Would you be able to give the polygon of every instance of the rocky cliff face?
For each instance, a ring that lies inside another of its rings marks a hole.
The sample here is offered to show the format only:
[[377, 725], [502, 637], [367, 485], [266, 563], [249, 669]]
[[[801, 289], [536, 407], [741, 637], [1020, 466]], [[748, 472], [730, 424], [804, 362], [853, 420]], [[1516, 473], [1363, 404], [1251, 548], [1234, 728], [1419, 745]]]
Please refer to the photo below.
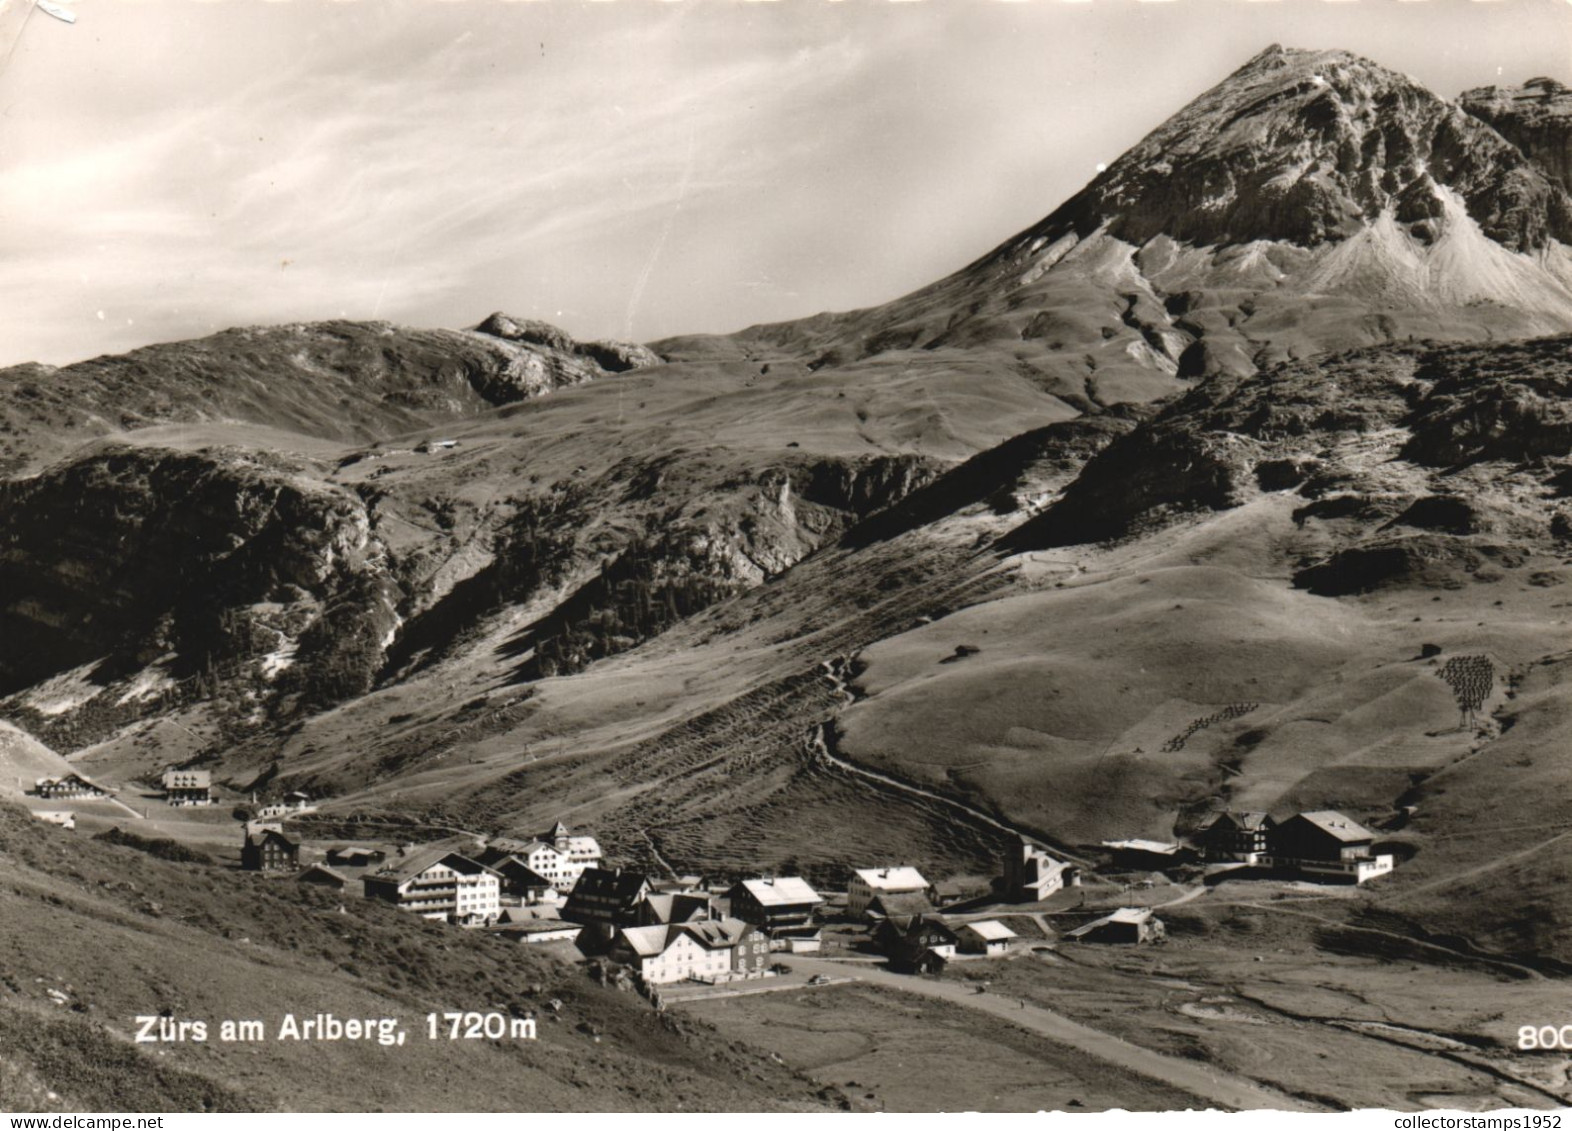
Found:
[[881, 456], [850, 459], [803, 456], [795, 460], [761, 463], [740, 453], [713, 452], [698, 456], [623, 459], [596, 479], [559, 481], [508, 499], [509, 516], [493, 533], [489, 562], [452, 590], [428, 602], [411, 593], [409, 618], [389, 652], [387, 675], [403, 675], [449, 654], [477, 624], [506, 609], [548, 597], [549, 611], [507, 646], [520, 659], [519, 678], [532, 679], [575, 671], [600, 658], [630, 649], [685, 617], [780, 575], [857, 524], [932, 482], [943, 465], [917, 456]]
[[1528, 80], [1520, 87], [1490, 86], [1467, 91], [1459, 99], [1462, 108], [1491, 127], [1516, 146], [1547, 174], [1558, 180], [1563, 188], [1572, 187], [1572, 90], [1552, 79], [1541, 77]]
[[237, 455], [109, 447], [33, 478], [0, 485], [0, 639], [0, 693], [14, 695], [8, 705], [48, 734], [57, 722], [79, 739], [153, 709], [217, 695], [246, 700], [260, 713], [286, 699], [316, 707], [368, 689], [397, 620], [398, 591], [360, 500], [287, 463]]
[[1267, 239], [1309, 247], [1351, 237], [1389, 211], [1410, 228], [1435, 216], [1437, 189], [1451, 190], [1487, 237], [1511, 251], [1529, 251], [1572, 238], [1572, 203], [1523, 152], [1489, 127], [1406, 78], [1350, 53], [1289, 51], [1273, 46], [1196, 100], [1133, 148], [1040, 227], [1052, 239], [1073, 230], [1082, 239], [1100, 227], [1137, 246], [1161, 235], [1192, 245], [1221, 246]]
[[[596, 481], [569, 480], [517, 495], [455, 541], [440, 529], [393, 552], [380, 535], [417, 517], [405, 501], [331, 484], [324, 467], [227, 450], [184, 451], [110, 445], [26, 479], [0, 485], [0, 706], [61, 746], [74, 748], [132, 720], [207, 698], [227, 705], [232, 727], [256, 729], [359, 695], [443, 654], [511, 605], [545, 601], [551, 612], [514, 646], [525, 678], [576, 670], [597, 658], [631, 648], [681, 618], [783, 571], [860, 520], [932, 480], [940, 465], [918, 458], [804, 459], [741, 471], [725, 458], [623, 460]], [[451, 559], [458, 572], [440, 592], [431, 587], [431, 557]], [[480, 538], [491, 545], [466, 571], [455, 547]], [[426, 498], [424, 514], [452, 508], [453, 502]]]

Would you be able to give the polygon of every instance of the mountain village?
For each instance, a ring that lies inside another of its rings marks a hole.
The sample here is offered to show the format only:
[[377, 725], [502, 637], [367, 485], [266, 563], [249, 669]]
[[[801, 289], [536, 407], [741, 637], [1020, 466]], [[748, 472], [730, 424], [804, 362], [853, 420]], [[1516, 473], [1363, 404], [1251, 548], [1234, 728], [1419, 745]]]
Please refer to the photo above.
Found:
[[[1109, 840], [1087, 855], [1064, 854], [1017, 835], [1001, 847], [998, 874], [983, 891], [932, 881], [910, 863], [857, 862], [847, 865], [843, 887], [822, 890], [802, 876], [754, 875], [727, 881], [699, 875], [657, 874], [609, 862], [595, 836], [560, 822], [531, 836], [455, 836], [429, 844], [323, 843], [287, 829], [288, 820], [318, 812], [310, 795], [293, 790], [272, 801], [244, 806], [238, 869], [388, 904], [400, 910], [461, 928], [489, 931], [524, 944], [560, 944], [559, 955], [611, 969], [657, 1001], [675, 984], [726, 988], [791, 972], [793, 955], [884, 963], [894, 972], [939, 976], [951, 962], [1043, 951], [1063, 943], [1149, 945], [1165, 941], [1165, 926], [1149, 896], [1163, 886], [1184, 903], [1219, 882], [1259, 880], [1295, 884], [1361, 884], [1393, 870], [1394, 853], [1377, 851], [1377, 834], [1339, 811], [1296, 812], [1280, 821], [1265, 812], [1217, 811], [1201, 821], [1185, 841]], [[162, 802], [173, 809], [212, 806], [221, 802], [208, 772], [170, 768], [161, 775]], [[37, 779], [32, 794], [47, 801], [112, 799], [116, 791], [79, 773]], [[74, 829], [74, 810], [35, 809], [37, 819]]]

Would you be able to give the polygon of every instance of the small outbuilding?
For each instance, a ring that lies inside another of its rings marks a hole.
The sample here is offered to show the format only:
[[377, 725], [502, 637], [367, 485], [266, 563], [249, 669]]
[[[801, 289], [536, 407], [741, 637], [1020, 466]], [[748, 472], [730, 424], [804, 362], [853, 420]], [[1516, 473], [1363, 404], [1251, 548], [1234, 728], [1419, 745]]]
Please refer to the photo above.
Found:
[[963, 953], [993, 955], [1006, 953], [1020, 936], [997, 919], [963, 924], [956, 931], [959, 948]]
[[1067, 933], [1065, 937], [1073, 941], [1122, 944], [1154, 943], [1165, 938], [1166, 930], [1162, 921], [1155, 916], [1150, 908], [1121, 908], [1108, 915], [1083, 925]]

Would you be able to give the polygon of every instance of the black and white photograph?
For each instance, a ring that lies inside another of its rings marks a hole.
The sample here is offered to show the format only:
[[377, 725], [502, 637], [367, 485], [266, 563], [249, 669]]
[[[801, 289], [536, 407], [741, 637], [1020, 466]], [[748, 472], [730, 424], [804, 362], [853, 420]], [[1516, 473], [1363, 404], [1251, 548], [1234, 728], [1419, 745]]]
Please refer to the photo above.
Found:
[[161, 1129], [165, 1113], [394, 1113], [1078, 1113], [1170, 1123], [1181, 1113], [1335, 1113], [1359, 1127], [1555, 1131], [1572, 1100], [1572, 3], [1549, 0], [0, 0], [0, 1107], [13, 1127]]

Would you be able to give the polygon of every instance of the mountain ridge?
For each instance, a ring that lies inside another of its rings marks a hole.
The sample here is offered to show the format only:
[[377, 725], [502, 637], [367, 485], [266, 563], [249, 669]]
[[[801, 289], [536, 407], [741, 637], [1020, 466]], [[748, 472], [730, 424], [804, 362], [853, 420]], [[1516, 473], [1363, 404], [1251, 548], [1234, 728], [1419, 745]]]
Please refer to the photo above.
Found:
[[[207, 766], [231, 790], [298, 785], [328, 796], [329, 817], [390, 816], [434, 826], [528, 824], [566, 811], [626, 859], [702, 868], [797, 866], [831, 878], [848, 851], [836, 832], [876, 812], [861, 849], [967, 876], [993, 866], [994, 818], [1041, 837], [1171, 836], [1179, 817], [1238, 796], [1256, 805], [1340, 805], [1382, 820], [1470, 736], [1419, 735], [1389, 751], [1374, 725], [1348, 738], [1374, 761], [1344, 774], [1336, 741], [1293, 747], [1304, 714], [1381, 716], [1347, 688], [1368, 678], [1403, 700], [1392, 725], [1438, 731], [1449, 719], [1445, 692], [1398, 651], [1438, 597], [1449, 649], [1470, 649], [1488, 590], [1549, 613], [1572, 516], [1560, 513], [1572, 437], [1561, 418], [1567, 338], [1492, 339], [1571, 328], [1557, 183], [1490, 126], [1354, 55], [1275, 50], [1199, 97], [1062, 207], [946, 279], [880, 308], [638, 348], [582, 346], [548, 325], [498, 314], [470, 332], [288, 328], [224, 340], [252, 389], [276, 371], [318, 395], [303, 407], [261, 402], [254, 415], [315, 437], [282, 455], [210, 401], [193, 421], [176, 405], [131, 404], [131, 430], [44, 419], [30, 434], [55, 462], [0, 489], [0, 575], [8, 584], [4, 710], [110, 782], [144, 778], [156, 759]], [[1153, 754], [1189, 720], [1265, 696], [1278, 697], [1253, 764], [1245, 725], [1199, 738], [1169, 765]], [[96, 417], [163, 356], [167, 386], [225, 390], [209, 347], [137, 357]], [[1493, 646], [1518, 670], [1551, 655], [1539, 630], [1519, 625]], [[1282, 646], [1237, 663], [1226, 615], [1249, 608], [1252, 650], [1275, 631]], [[1179, 177], [1183, 235], [1247, 240], [1213, 247], [1177, 239], [1163, 192]], [[1199, 679], [1169, 629], [1188, 631], [1220, 674]], [[1284, 201], [1309, 201], [1296, 243], [1275, 227]], [[506, 384], [521, 350], [540, 359], [547, 381]], [[1190, 167], [1159, 169], [1162, 145], [1191, 154]], [[1086, 625], [1086, 643], [1054, 638], [1057, 623]], [[1270, 681], [1254, 668], [1278, 653], [1288, 673]], [[866, 764], [903, 786], [884, 787], [846, 767]], [[1091, 707], [1116, 692], [1118, 729]]]

